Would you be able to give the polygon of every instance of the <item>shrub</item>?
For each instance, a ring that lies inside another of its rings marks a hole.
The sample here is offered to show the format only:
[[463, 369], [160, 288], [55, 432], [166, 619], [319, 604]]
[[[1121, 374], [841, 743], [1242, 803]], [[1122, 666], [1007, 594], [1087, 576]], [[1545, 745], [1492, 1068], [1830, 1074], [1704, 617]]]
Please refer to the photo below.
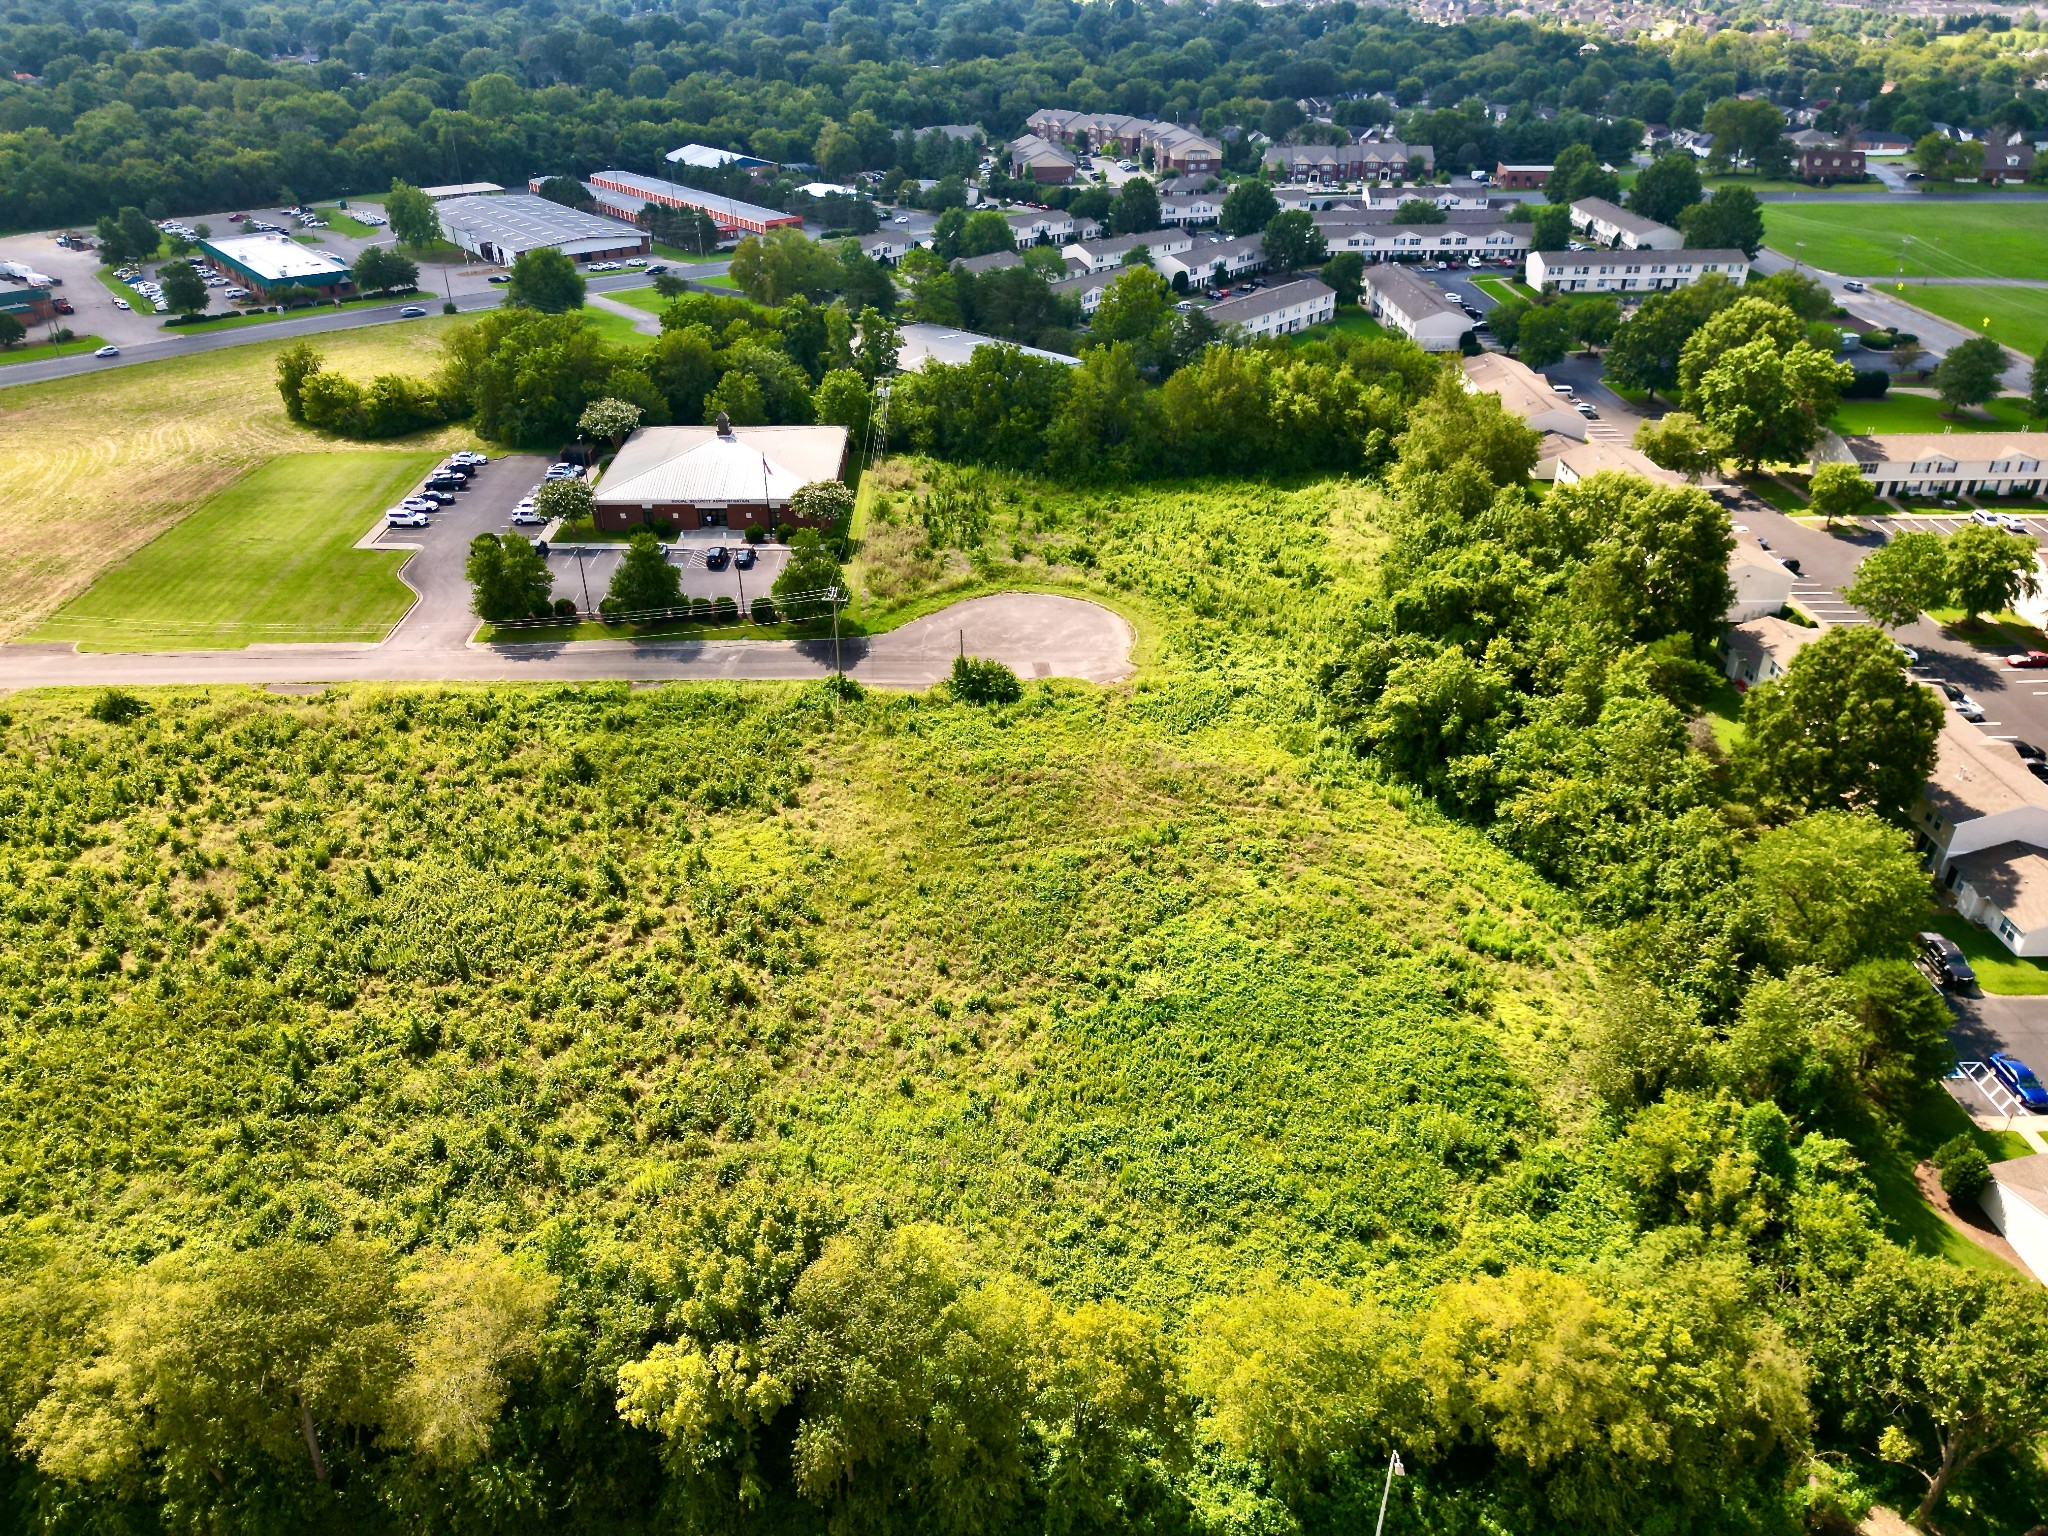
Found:
[[809, 483], [799, 488], [791, 497], [789, 509], [792, 516], [837, 526], [850, 517], [854, 507], [854, 493], [838, 480], [822, 480]]
[[553, 605], [553, 612], [560, 617], [573, 617], [578, 613], [578, 608], [574, 599], [567, 597], [556, 599]]
[[713, 600], [711, 617], [713, 622], [723, 625], [737, 622], [739, 614], [737, 602], [730, 596], [721, 596]]
[[744, 531], [744, 541], [750, 545], [760, 545], [767, 538], [767, 530], [759, 525], [750, 525]]
[[761, 625], [771, 625], [778, 622], [777, 610], [771, 598], [763, 596], [755, 598], [750, 606], [750, 612], [753, 623]]
[[145, 712], [146, 706], [136, 696], [117, 688], [105, 688], [96, 695], [88, 711], [91, 719], [108, 724], [126, 724]]
[[1971, 1135], [1963, 1133], [1936, 1148], [1931, 1159], [1939, 1173], [1942, 1188], [1953, 1202], [1974, 1197], [1988, 1179], [1990, 1161]]
[[962, 655], [954, 661], [950, 682], [953, 697], [962, 702], [981, 704], [1013, 703], [1021, 697], [1021, 685], [1015, 673], [1005, 665], [992, 659], [972, 658]]
[[1882, 399], [1887, 395], [1891, 379], [1889, 372], [1882, 370], [1856, 370], [1850, 384], [1843, 391], [1843, 399]]

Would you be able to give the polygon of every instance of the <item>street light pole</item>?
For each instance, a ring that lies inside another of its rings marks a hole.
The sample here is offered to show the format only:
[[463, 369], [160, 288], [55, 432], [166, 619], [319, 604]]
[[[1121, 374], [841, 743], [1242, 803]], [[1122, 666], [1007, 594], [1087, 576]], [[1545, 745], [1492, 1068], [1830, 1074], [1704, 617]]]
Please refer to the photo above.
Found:
[[1386, 1512], [1393, 1478], [1397, 1475], [1406, 1476], [1405, 1470], [1397, 1450], [1391, 1453], [1381, 1504], [1375, 1530], [1375, 1536], [1382, 1536]]

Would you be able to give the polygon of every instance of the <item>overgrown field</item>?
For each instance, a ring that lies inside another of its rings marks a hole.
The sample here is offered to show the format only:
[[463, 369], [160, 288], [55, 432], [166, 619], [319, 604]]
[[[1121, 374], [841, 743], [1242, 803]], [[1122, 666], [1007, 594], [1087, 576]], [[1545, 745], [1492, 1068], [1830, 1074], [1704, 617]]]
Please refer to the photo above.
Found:
[[2048, 204], [2014, 201], [1940, 201], [1911, 206], [1896, 201], [1827, 203], [1806, 200], [1763, 204], [1766, 244], [1782, 254], [1839, 274], [1870, 277], [2048, 278]]
[[[272, 371], [282, 341], [212, 351], [176, 361], [6, 389], [0, 393], [0, 641], [15, 639], [254, 465], [281, 453], [388, 451], [321, 436], [286, 420]], [[398, 326], [376, 326], [321, 338], [333, 361], [366, 377], [378, 371], [428, 372], [438, 365], [444, 320], [436, 318]], [[473, 441], [466, 431], [452, 429], [418, 441], [424, 452], [442, 451]]]

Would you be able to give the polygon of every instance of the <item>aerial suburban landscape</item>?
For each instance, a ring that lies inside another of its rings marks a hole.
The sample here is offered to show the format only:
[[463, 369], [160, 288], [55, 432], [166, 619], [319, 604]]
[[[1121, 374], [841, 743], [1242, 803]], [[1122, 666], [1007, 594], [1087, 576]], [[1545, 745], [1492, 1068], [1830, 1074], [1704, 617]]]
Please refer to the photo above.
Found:
[[2048, 22], [2019, 5], [1811, 0], [846, 0], [61, 0], [0, 19], [0, 1529], [54, 1536], [740, 1532], [832, 1536], [1532, 1536], [2048, 1532], [2048, 857]]

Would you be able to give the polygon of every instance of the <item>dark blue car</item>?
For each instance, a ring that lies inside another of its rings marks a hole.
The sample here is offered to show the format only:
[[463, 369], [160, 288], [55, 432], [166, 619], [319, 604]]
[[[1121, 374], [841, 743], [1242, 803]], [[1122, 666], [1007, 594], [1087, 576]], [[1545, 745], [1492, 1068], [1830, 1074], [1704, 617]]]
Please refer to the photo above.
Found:
[[714, 545], [705, 550], [704, 563], [707, 570], [720, 571], [726, 568], [730, 558], [727, 549], [721, 545]]
[[2024, 1062], [2008, 1054], [1994, 1053], [1987, 1058], [1988, 1064], [1999, 1081], [2018, 1098], [2026, 1109], [2034, 1113], [2048, 1112], [2048, 1091]]

